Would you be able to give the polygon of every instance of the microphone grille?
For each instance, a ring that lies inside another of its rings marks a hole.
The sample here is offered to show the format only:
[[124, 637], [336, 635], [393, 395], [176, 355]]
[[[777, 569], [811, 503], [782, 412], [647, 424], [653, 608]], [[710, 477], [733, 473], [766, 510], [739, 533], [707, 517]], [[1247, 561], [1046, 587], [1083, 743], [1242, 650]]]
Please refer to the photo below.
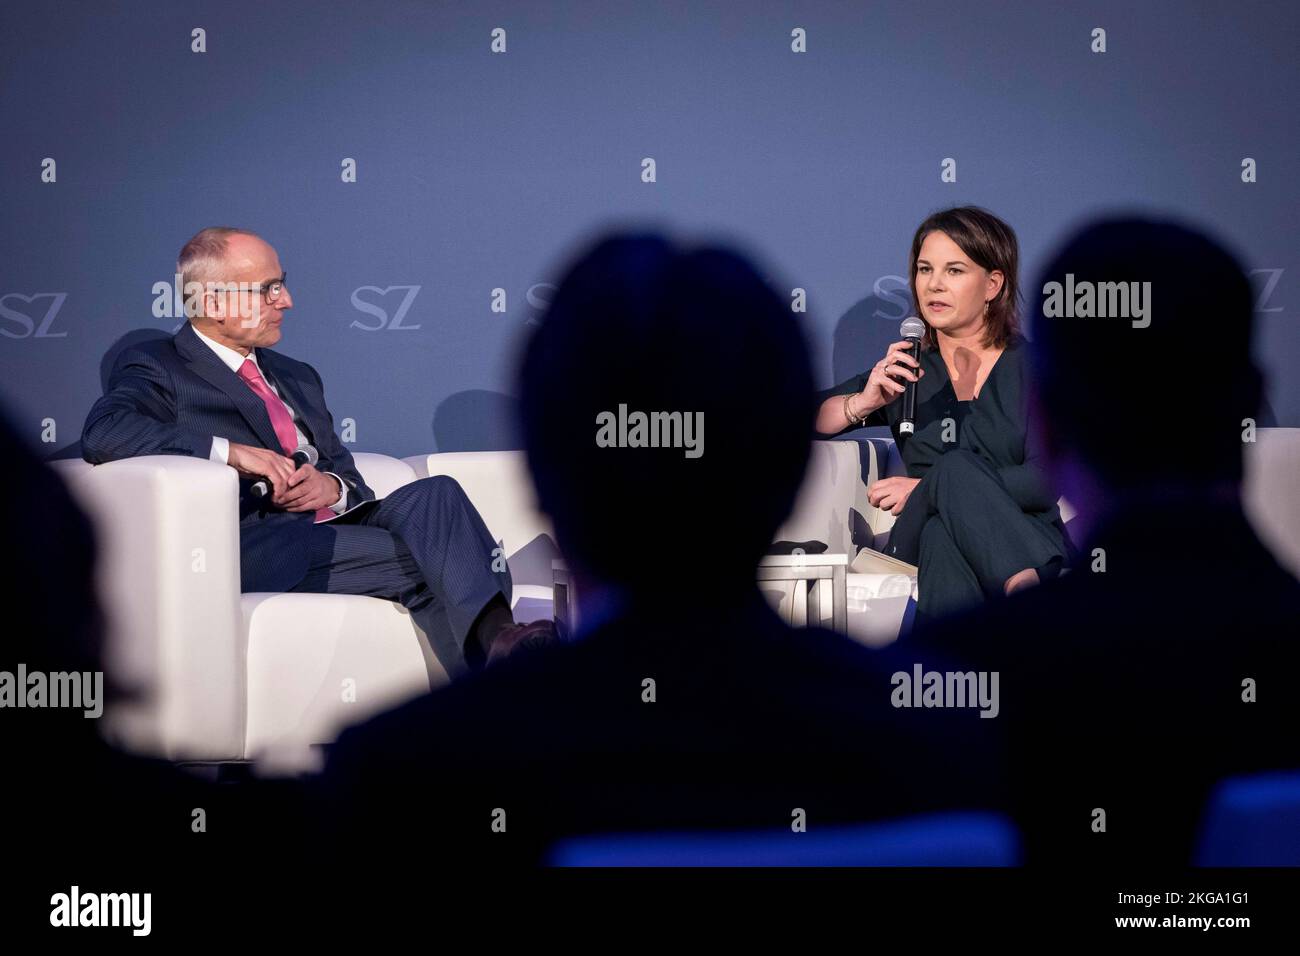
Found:
[[319, 454], [312, 444], [305, 443], [297, 450], [305, 453], [308, 459], [308, 463], [314, 466], [319, 462]]
[[923, 337], [925, 332], [925, 324], [918, 317], [910, 316], [901, 323], [900, 330], [901, 337], [905, 339], [919, 339]]

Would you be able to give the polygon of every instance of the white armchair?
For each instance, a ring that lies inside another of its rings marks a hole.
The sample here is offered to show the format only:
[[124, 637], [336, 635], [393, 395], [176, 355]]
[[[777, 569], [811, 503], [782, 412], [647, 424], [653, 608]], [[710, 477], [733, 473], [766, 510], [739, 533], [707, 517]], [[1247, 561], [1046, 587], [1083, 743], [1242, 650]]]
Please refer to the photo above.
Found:
[[[358, 595], [240, 593], [237, 474], [225, 465], [183, 456], [148, 456], [93, 466], [79, 460], [54, 463], [94, 520], [100, 539], [99, 586], [108, 616], [107, 664], [122, 680], [144, 692], [141, 700], [107, 715], [109, 735], [130, 749], [180, 760], [214, 762], [303, 753], [312, 744], [333, 740], [340, 728], [448, 680], [407, 611], [396, 603]], [[380, 498], [416, 477], [409, 465], [385, 455], [356, 454], [358, 470]]]

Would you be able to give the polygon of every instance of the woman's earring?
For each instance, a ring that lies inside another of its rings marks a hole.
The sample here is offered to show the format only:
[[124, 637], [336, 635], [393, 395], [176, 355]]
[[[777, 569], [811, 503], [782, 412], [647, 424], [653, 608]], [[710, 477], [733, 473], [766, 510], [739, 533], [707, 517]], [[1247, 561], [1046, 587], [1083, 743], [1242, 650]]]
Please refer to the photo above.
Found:
[[987, 299], [984, 305], [984, 317], [988, 317], [989, 302]]

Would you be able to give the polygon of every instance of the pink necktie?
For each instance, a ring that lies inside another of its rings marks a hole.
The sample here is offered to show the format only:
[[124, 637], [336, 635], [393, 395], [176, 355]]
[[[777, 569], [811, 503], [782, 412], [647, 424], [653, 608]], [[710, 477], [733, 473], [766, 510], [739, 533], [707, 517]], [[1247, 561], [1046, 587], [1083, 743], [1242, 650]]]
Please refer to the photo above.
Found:
[[[277, 438], [281, 444], [283, 453], [290, 458], [297, 447], [297, 433], [291, 417], [285, 405], [270, 389], [261, 375], [256, 364], [249, 358], [239, 368], [237, 374], [264, 403]], [[322, 508], [316, 512], [314, 521], [318, 522], [335, 516], [335, 512], [328, 508]]]

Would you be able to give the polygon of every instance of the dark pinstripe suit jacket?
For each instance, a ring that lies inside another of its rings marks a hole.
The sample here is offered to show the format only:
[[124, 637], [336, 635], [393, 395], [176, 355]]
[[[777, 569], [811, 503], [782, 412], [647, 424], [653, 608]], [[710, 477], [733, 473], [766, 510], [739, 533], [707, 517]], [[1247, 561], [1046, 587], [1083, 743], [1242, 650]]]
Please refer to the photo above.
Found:
[[[214, 435], [238, 443], [280, 450], [279, 443], [262, 400], [202, 342], [188, 323], [174, 337], [127, 348], [117, 359], [104, 394], [90, 410], [82, 434], [82, 457], [94, 464], [135, 456], [170, 454], [209, 458]], [[308, 561], [307, 539], [313, 522], [312, 513], [289, 513], [266, 505], [248, 493], [254, 480], [240, 477], [241, 584], [244, 591], [286, 591], [298, 583], [306, 573]], [[364, 482], [351, 455], [334, 432], [333, 420], [325, 404], [322, 381], [314, 367], [261, 347], [256, 351], [259, 366], [299, 416], [299, 426], [319, 453], [318, 469], [335, 473], [348, 485], [347, 507], [376, 498]]]

